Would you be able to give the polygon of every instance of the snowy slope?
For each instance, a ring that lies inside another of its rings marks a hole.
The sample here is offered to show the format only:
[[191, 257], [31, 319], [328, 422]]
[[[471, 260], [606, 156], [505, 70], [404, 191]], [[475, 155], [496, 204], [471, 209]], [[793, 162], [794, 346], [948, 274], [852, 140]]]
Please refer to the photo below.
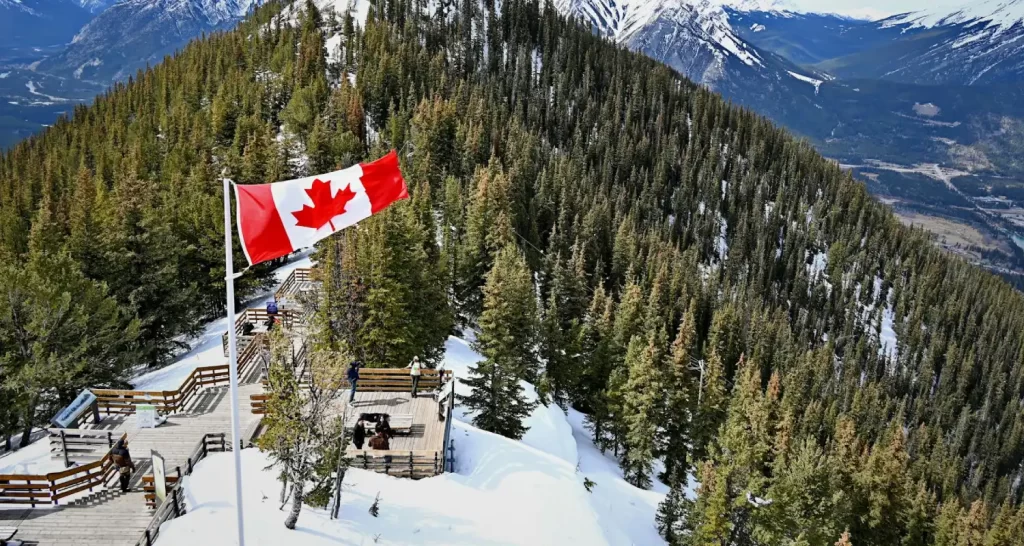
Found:
[[[591, 546], [664, 545], [654, 526], [654, 513], [665, 492], [665, 485], [656, 482], [654, 491], [642, 491], [624, 482], [616, 464], [594, 446], [583, 427], [583, 415], [571, 410], [568, 416], [556, 407], [539, 407], [529, 419], [531, 429], [523, 441], [514, 441], [476, 429], [459, 410], [451, 432], [456, 444], [456, 472], [418, 481], [404, 480], [351, 468], [346, 477], [340, 519], [332, 522], [322, 510], [305, 509], [294, 532], [286, 530], [276, 500], [280, 486], [264, 455], [254, 449], [243, 450], [244, 494], [248, 544], [310, 546], [379, 544], [386, 545], [516, 545], [533, 546], [577, 544]], [[234, 504], [231, 479], [231, 456], [219, 453], [201, 462], [185, 483], [188, 514], [163, 526], [158, 546], [193, 546], [197, 544], [234, 544]], [[446, 344], [445, 367], [463, 378], [469, 366], [480, 358], [465, 340], [452, 337]], [[366, 512], [377, 494], [381, 497], [379, 518]], [[597, 483], [589, 494], [583, 486], [584, 476]]]

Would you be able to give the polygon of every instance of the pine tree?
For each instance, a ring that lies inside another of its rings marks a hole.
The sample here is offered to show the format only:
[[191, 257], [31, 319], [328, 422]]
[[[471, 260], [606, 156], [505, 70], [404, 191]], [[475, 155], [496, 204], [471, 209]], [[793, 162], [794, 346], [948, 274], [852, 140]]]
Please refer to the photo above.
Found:
[[665, 469], [662, 480], [671, 485], [684, 481], [688, 470], [689, 450], [691, 439], [691, 427], [694, 417], [694, 407], [696, 400], [695, 383], [692, 379], [691, 362], [693, 350], [696, 343], [696, 300], [691, 300], [689, 307], [680, 324], [679, 330], [671, 348], [671, 358], [665, 370], [662, 382], [666, 392], [666, 403], [662, 421], [663, 425], [661, 451], [664, 455]]
[[527, 429], [522, 421], [532, 413], [534, 404], [526, 399], [521, 381], [537, 376], [538, 359], [535, 350], [537, 309], [532, 278], [524, 257], [518, 249], [510, 245], [498, 252], [484, 287], [483, 310], [479, 322], [480, 329], [475, 346], [484, 359], [470, 368], [470, 378], [464, 381], [473, 391], [461, 399], [464, 405], [476, 413], [473, 419], [474, 424], [482, 429], [516, 439], [521, 438]]
[[620, 458], [625, 479], [637, 487], [648, 488], [651, 484], [651, 474], [655, 453], [663, 390], [660, 377], [663, 355], [663, 348], [666, 344], [664, 330], [650, 331], [646, 336], [634, 336], [629, 344], [625, 361], [628, 373], [623, 406], [624, 449]]

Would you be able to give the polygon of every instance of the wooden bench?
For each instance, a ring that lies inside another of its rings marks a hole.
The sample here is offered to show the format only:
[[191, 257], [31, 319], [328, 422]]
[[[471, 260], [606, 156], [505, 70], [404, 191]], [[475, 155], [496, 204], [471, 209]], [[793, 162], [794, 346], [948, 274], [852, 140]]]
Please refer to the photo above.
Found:
[[[389, 419], [389, 423], [394, 433], [406, 435], [411, 433], [413, 422], [413, 414], [387, 414]], [[363, 413], [350, 415], [346, 424], [347, 429], [352, 430], [361, 417], [369, 414]], [[375, 421], [367, 421], [366, 425], [367, 433], [367, 437], [373, 436], [374, 432]]]

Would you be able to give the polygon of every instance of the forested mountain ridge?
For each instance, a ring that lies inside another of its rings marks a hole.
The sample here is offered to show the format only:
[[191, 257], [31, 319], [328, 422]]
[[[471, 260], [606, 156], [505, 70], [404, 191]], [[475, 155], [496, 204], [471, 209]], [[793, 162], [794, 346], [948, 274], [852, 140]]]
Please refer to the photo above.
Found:
[[[506, 371], [535, 380], [546, 396], [589, 412], [599, 442], [618, 455], [631, 482], [645, 486], [659, 457], [673, 490], [659, 517], [671, 544], [834, 544], [848, 530], [847, 544], [1013, 544], [1024, 521], [1020, 485], [1024, 447], [1024, 297], [998, 278], [934, 248], [922, 232], [906, 228], [839, 167], [756, 114], [729, 104], [656, 62], [610, 43], [535, 1], [501, 3], [453, 2], [428, 15], [425, 3], [377, 2], [362, 28], [351, 17], [322, 15], [311, 5], [282, 17], [280, 3], [261, 8], [235, 31], [211, 35], [0, 157], [0, 244], [5, 260], [0, 331], [0, 377], [3, 387], [0, 422], [7, 431], [50, 417], [45, 412], [84, 386], [122, 381], [130, 364], [157, 361], [201, 313], [217, 311], [222, 295], [220, 174], [251, 184], [324, 171], [398, 149], [414, 196], [321, 248], [323, 264], [340, 250], [345, 310], [330, 321], [340, 343], [375, 366], [404, 365], [410, 353], [436, 358], [451, 320], [474, 325], [496, 294], [522, 298], [523, 290], [480, 289], [489, 278], [537, 279], [541, 295], [538, 316], [516, 323], [526, 364]], [[70, 305], [85, 322], [65, 336], [50, 336]], [[122, 351], [100, 353], [85, 340], [122, 340]], [[688, 472], [702, 483], [694, 502], [681, 498]], [[241, 280], [256, 288], [262, 279], [247, 273]]]

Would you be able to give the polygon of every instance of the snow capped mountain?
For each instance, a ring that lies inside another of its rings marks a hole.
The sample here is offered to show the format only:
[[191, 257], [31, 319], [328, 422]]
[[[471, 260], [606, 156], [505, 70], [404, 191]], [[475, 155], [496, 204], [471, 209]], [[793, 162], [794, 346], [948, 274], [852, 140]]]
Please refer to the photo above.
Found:
[[777, 0], [653, 0], [619, 3], [614, 0], [561, 0], [555, 5], [563, 12], [577, 16], [590, 23], [596, 32], [668, 64], [693, 80], [713, 87], [731, 71], [745, 68], [758, 70], [765, 68], [765, 61], [758, 50], [737, 36], [730, 23], [725, 7], [748, 10], [779, 10], [784, 6]]
[[1024, 0], [982, 0], [973, 2], [951, 10], [947, 8], [931, 7], [925, 10], [895, 16], [881, 22], [883, 27], [897, 26], [905, 24], [915, 27], [931, 28], [955, 25], [981, 26], [986, 29], [993, 28], [1000, 30], [1008, 30], [1024, 20]]
[[97, 14], [116, 2], [116, 0], [72, 0], [77, 4], [91, 13]]
[[261, 0], [123, 0], [110, 6], [81, 30], [74, 38], [72, 43], [64, 52], [43, 62], [40, 69], [81, 79], [106, 80], [121, 80], [148, 63], [154, 64], [198, 35], [232, 26], [258, 4]]
[[1024, 0], [980, 0], [952, 9], [929, 8], [923, 11], [898, 15], [878, 22], [875, 26], [878, 32], [899, 31], [900, 35], [884, 47], [839, 60], [824, 68], [846, 78], [876, 78], [923, 85], [974, 85], [1018, 83], [1024, 75]]

